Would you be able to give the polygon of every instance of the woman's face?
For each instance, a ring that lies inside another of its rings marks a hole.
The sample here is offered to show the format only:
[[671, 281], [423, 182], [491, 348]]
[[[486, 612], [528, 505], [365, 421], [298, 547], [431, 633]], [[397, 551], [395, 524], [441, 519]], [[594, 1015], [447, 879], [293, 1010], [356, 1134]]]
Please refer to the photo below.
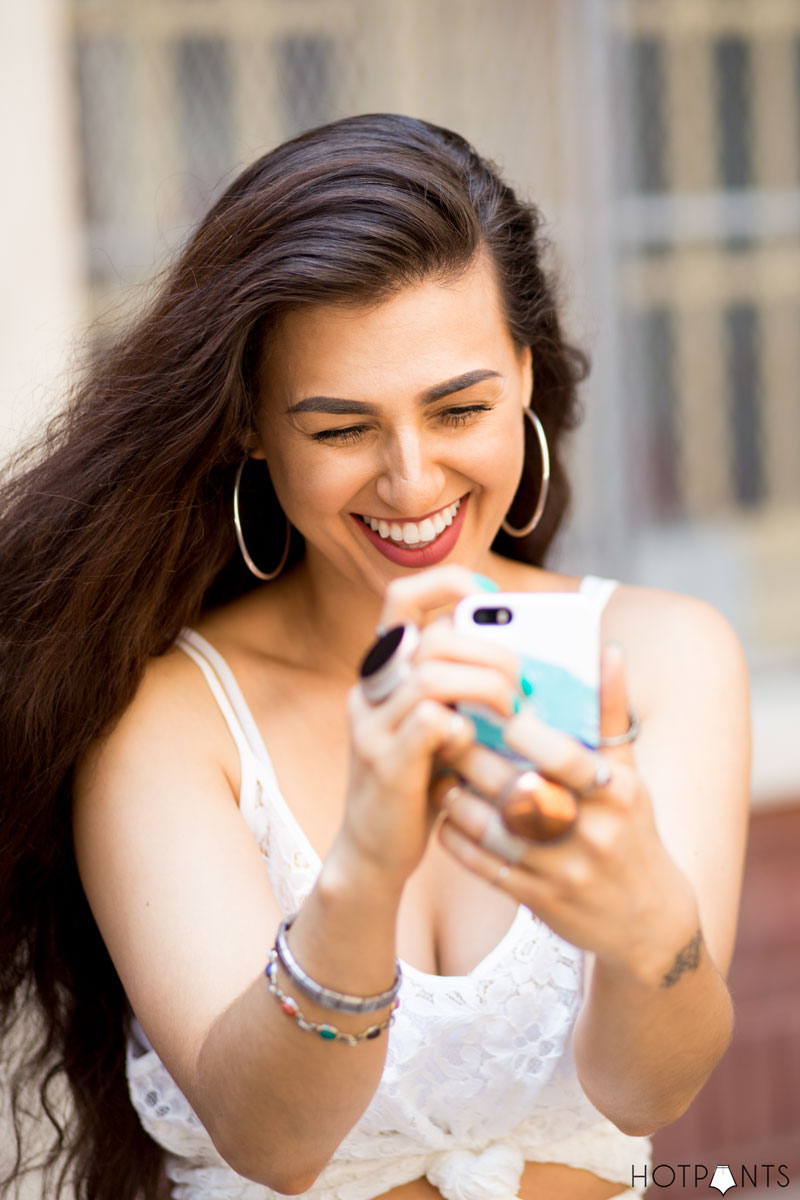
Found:
[[517, 350], [507, 329], [491, 264], [481, 257], [457, 280], [445, 283], [434, 280], [411, 286], [386, 301], [369, 306], [317, 306], [287, 314], [271, 338], [261, 371], [262, 400], [256, 454], [266, 456], [276, 494], [289, 520], [305, 536], [307, 560], [317, 568], [326, 562], [380, 595], [391, 578], [444, 560], [479, 569], [517, 489], [524, 452], [523, 408], [532, 394], [530, 350]]

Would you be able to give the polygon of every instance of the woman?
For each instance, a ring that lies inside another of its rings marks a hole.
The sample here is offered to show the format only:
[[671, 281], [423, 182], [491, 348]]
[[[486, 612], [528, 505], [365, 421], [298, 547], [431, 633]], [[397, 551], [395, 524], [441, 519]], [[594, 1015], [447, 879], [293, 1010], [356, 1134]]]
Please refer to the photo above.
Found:
[[[534, 217], [459, 136], [406, 117], [372, 116], [345, 120], [287, 143], [243, 172], [202, 223], [137, 326], [100, 355], [46, 454], [8, 485], [3, 517], [4, 746], [3, 1003], [7, 1027], [31, 990], [44, 1014], [42, 1045], [27, 1067], [65, 1070], [77, 1109], [72, 1159], [86, 1197], [153, 1197], [164, 1183], [181, 1200], [302, 1193], [325, 1199], [542, 1196], [589, 1200], [627, 1194], [646, 1164], [647, 1135], [685, 1110], [728, 1043], [732, 1011], [723, 978], [732, 950], [746, 816], [747, 732], [745, 671], [733, 634], [714, 612], [685, 598], [556, 575], [540, 566], [564, 513], [568, 492], [560, 459], [585, 363], [563, 340]], [[516, 660], [454, 630], [452, 604], [480, 587], [527, 592], [587, 591], [605, 613], [601, 729], [612, 748], [596, 752], [519, 712], [524, 685]], [[474, 726], [452, 707], [461, 700], [489, 706], [506, 722], [504, 738], [567, 798], [578, 797], [578, 817], [565, 837], [512, 852], [490, 801], [513, 791], [517, 774], [508, 759], [474, 743]], [[377, 630], [409, 622], [422, 630], [407, 676], [385, 702], [371, 704], [355, 678]], [[549, 493], [541, 465], [546, 443], [553, 461]], [[642, 726], [634, 752], [629, 707]]]

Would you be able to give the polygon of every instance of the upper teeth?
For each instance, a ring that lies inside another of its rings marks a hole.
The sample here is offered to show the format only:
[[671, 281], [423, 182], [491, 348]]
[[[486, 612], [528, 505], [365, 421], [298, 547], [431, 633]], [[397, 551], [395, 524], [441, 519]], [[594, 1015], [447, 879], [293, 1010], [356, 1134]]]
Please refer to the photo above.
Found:
[[409, 521], [401, 523], [392, 522], [368, 516], [361, 516], [364, 521], [383, 538], [412, 545], [416, 545], [434, 540], [452, 521], [461, 503], [461, 499], [418, 523]]

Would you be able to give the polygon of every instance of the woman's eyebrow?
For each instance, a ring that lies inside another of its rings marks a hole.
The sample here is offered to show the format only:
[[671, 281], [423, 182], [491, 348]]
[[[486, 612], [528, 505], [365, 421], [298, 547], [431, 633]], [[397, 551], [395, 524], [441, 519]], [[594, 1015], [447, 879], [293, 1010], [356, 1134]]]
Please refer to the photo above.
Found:
[[[310, 413], [379, 415], [380, 409], [369, 402], [324, 396], [312, 396], [299, 401], [287, 409], [288, 414]], [[431, 387], [421, 394], [421, 404], [428, 404], [491, 378], [501, 378], [500, 373], [494, 370], [484, 369], [470, 371]]]

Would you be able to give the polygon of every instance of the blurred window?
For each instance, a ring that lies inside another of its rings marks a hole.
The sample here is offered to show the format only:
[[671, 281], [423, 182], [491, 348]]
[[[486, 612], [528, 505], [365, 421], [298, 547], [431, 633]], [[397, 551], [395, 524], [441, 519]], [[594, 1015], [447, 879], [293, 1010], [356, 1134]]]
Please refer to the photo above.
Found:
[[630, 114], [632, 143], [631, 150], [634, 190], [644, 193], [664, 192], [667, 186], [665, 113], [663, 105], [664, 95], [664, 49], [662, 41], [653, 37], [634, 37], [629, 42], [628, 49], [631, 83]]
[[182, 149], [185, 169], [194, 183], [194, 194], [186, 197], [192, 208], [203, 208], [208, 181], [223, 178], [231, 163], [234, 146], [232, 107], [232, 70], [228, 45], [223, 37], [190, 35], [178, 39], [175, 44], [173, 67], [178, 108], [177, 142]]
[[754, 304], [739, 304], [729, 307], [725, 313], [726, 355], [729, 366], [728, 388], [731, 405], [732, 453], [735, 501], [744, 506], [756, 504], [765, 498], [760, 430], [759, 397], [759, 363], [761, 342], [758, 311]]
[[750, 47], [743, 37], [721, 37], [713, 46], [714, 63], [716, 78], [716, 112], [719, 134], [718, 147], [721, 183], [724, 188], [744, 188], [752, 185], [750, 103], [753, 85], [750, 70]]
[[[724, 609], [744, 635], [752, 656], [800, 654], [800, 212], [800, 4], [769, 0], [494, 0], [140, 0], [71, 0], [89, 279], [94, 309], [98, 314], [152, 275], [238, 169], [271, 146], [313, 125], [358, 111], [408, 111], [460, 130], [498, 161], [515, 184], [542, 204], [560, 254], [572, 262], [571, 292], [590, 312], [589, 345], [596, 365], [588, 386], [583, 469], [576, 473], [575, 545], [597, 553], [596, 566], [642, 581], [697, 592]], [[605, 488], [602, 502], [580, 489]]]
[[283, 123], [287, 130], [304, 130], [329, 121], [336, 108], [336, 94], [334, 74], [336, 43], [333, 38], [308, 35], [286, 37], [276, 44], [280, 96]]

